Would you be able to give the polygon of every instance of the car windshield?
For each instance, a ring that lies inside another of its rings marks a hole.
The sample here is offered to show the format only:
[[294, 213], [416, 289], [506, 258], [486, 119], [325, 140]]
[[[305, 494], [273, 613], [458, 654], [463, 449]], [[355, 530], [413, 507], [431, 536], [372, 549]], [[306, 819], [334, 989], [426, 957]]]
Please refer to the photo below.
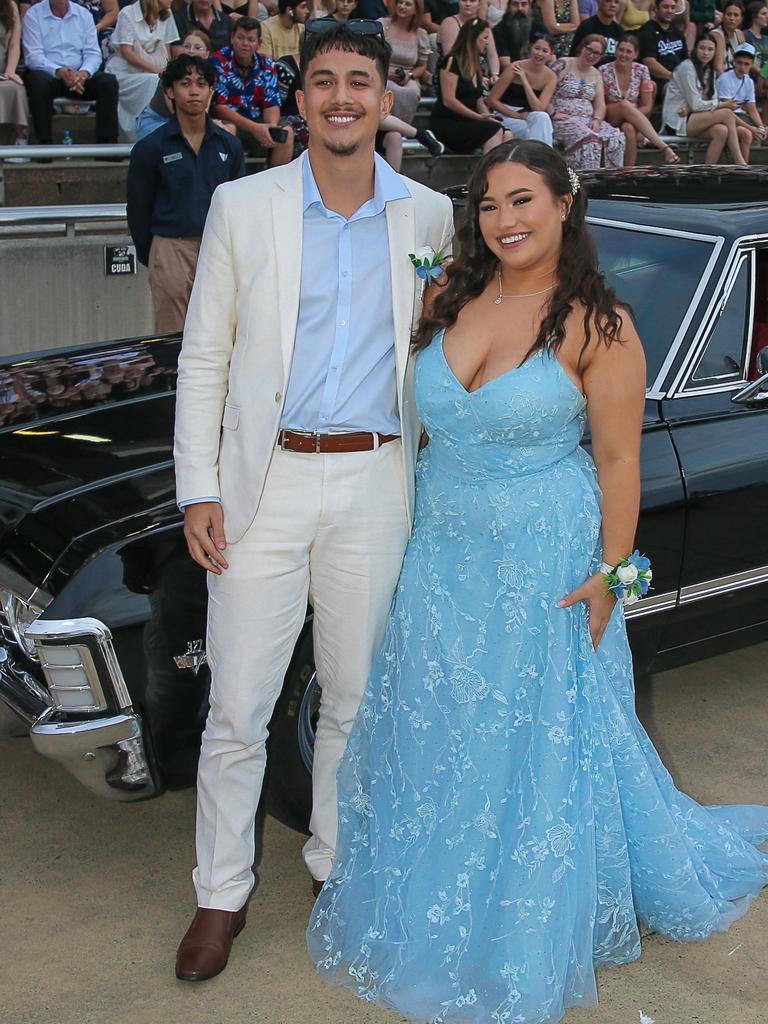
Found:
[[600, 267], [620, 298], [631, 306], [639, 335], [644, 345], [648, 367], [648, 385], [654, 381], [691, 302], [712, 252], [712, 243], [687, 238], [592, 224], [591, 228], [599, 251]]

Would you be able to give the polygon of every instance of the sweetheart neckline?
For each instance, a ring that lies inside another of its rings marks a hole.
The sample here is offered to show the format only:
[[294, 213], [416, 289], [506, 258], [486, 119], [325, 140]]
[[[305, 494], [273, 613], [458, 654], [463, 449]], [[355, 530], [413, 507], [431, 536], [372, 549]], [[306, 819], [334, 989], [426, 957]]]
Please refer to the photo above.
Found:
[[[470, 391], [457, 376], [448, 361], [444, 348], [445, 328], [442, 328], [439, 346], [443, 362], [451, 378], [466, 396], [470, 397], [479, 393], [487, 387], [508, 376], [522, 369], [543, 352], [543, 349], [539, 349], [521, 363], [486, 381], [477, 389]], [[557, 357], [553, 355], [552, 357], [563, 377], [582, 401], [586, 402], [586, 397], [565, 370]]]

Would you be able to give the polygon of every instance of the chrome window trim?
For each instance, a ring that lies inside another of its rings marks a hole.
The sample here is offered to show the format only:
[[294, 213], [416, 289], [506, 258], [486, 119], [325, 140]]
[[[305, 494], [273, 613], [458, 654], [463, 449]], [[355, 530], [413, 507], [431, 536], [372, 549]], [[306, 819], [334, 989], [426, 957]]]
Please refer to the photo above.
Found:
[[676, 607], [678, 602], [679, 593], [676, 590], [659, 594], [644, 598], [635, 604], [624, 607], [625, 619], [633, 619], [657, 612], [670, 610]]
[[[740, 370], [728, 375], [701, 378], [702, 384], [696, 387], [693, 375], [703, 356], [732, 293], [743, 267], [747, 263], [747, 299], [748, 303], [747, 336], [751, 339], [754, 314], [754, 250], [747, 252], [741, 251], [740, 247], [734, 247], [735, 251], [730, 254], [728, 266], [722, 278], [722, 287], [717, 289], [695, 338], [692, 342], [676, 376], [669, 389], [669, 397], [695, 397], [701, 394], [732, 390], [746, 385], [746, 369], [751, 342], [747, 344], [747, 355], [742, 337]], [[723, 380], [722, 384], [712, 384], [707, 382]]]
[[724, 236], [712, 235], [654, 226], [649, 226], [604, 218], [587, 216], [588, 223], [597, 225], [685, 239], [710, 243], [713, 248], [697, 287], [655, 379], [646, 391], [646, 398], [658, 400], [667, 396], [662, 386], [678, 353], [720, 256], [725, 240]]
[[690, 604], [700, 600], [706, 599], [768, 582], [768, 564], [741, 572], [704, 581], [700, 583], [683, 586], [680, 593], [680, 605]]

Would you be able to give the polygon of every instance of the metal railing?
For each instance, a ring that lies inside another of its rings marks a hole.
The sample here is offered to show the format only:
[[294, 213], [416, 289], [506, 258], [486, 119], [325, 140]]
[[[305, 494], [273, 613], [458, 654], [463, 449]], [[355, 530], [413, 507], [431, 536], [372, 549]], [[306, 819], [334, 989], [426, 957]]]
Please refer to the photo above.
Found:
[[108, 225], [111, 233], [126, 233], [126, 204], [109, 204], [8, 207], [0, 207], [0, 237], [28, 233], [25, 229], [36, 228], [48, 235], [60, 235], [71, 237], [85, 233], [78, 226], [86, 226], [92, 230], [98, 224]]

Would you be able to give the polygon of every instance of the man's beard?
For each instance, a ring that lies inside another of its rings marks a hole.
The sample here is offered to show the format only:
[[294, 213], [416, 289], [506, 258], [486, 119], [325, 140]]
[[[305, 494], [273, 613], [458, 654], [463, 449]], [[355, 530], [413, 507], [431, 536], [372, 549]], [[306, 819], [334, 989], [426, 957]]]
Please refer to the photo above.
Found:
[[323, 141], [323, 145], [328, 151], [337, 156], [344, 157], [348, 157], [353, 155], [360, 149], [360, 142], [344, 143], [335, 143], [327, 141]]
[[530, 37], [533, 21], [531, 16], [520, 13], [516, 13], [507, 16], [507, 29], [511, 44], [515, 49], [520, 50], [527, 47], [530, 41]]

